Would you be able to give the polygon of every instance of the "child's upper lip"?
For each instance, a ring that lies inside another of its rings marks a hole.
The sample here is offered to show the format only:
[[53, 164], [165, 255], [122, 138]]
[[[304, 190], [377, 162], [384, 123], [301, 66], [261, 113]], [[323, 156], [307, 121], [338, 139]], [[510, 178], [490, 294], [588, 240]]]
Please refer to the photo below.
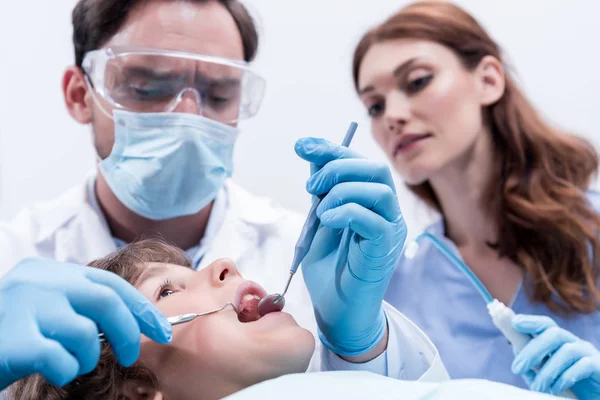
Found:
[[238, 308], [238, 311], [240, 311], [239, 307], [242, 299], [245, 295], [249, 294], [254, 295], [260, 298], [260, 299], [264, 298], [267, 294], [265, 290], [258, 284], [252, 281], [245, 281], [239, 285], [236, 291], [234, 300], [233, 304]]

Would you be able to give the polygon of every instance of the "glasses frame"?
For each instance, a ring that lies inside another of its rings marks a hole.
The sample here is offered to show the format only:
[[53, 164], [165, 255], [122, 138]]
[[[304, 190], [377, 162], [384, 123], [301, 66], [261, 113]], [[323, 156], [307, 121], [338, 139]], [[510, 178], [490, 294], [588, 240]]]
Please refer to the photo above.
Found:
[[[90, 51], [85, 54], [82, 64], [82, 68], [87, 84], [103, 99], [116, 109], [129, 111], [129, 109], [115, 101], [106, 91], [104, 85], [104, 76], [108, 62], [119, 57], [131, 55], [163, 56], [173, 58], [183, 58], [196, 61], [215, 63], [239, 69], [252, 78], [252, 83], [257, 94], [253, 98], [252, 104], [241, 104], [238, 118], [221, 122], [232, 123], [251, 118], [258, 112], [263, 99], [266, 86], [266, 81], [263, 77], [252, 70], [247, 62], [220, 57], [181, 51], [135, 46], [114, 46]], [[107, 115], [111, 115], [111, 110], [106, 110], [101, 102], [97, 102]]]

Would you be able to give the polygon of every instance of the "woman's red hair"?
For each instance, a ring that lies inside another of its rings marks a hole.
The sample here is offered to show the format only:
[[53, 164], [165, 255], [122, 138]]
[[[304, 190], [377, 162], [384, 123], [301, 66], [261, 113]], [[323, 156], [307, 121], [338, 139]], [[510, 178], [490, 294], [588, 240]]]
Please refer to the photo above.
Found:
[[[544, 303], [555, 311], [590, 313], [598, 309], [600, 297], [597, 286], [600, 249], [600, 216], [589, 202], [586, 192], [598, 169], [598, 154], [588, 141], [555, 129], [545, 122], [508, 74], [506, 74], [506, 89], [500, 100], [485, 110], [485, 117], [492, 135], [497, 155], [496, 169], [487, 189], [485, 201], [499, 226], [497, 243], [492, 244], [501, 257], [507, 257], [525, 270], [532, 283], [529, 294], [533, 301]], [[499, 47], [473, 17], [459, 7], [447, 2], [425, 1], [409, 5], [364, 36], [354, 52], [353, 75], [356, 87], [362, 61], [367, 51], [376, 43], [401, 38], [421, 39], [440, 43], [454, 51], [466, 69], [474, 70], [484, 57], [489, 55], [503, 61]], [[430, 183], [408, 187], [430, 206], [441, 212], [440, 204]]]

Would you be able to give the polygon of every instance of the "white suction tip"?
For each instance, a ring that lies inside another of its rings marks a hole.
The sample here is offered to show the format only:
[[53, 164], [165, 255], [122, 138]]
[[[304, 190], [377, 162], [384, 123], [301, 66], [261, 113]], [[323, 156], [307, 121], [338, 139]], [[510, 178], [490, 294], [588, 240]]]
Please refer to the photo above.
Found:
[[415, 241], [411, 241], [407, 246], [404, 252], [404, 256], [408, 259], [413, 259], [416, 255], [418, 251], [419, 247], [419, 244]]

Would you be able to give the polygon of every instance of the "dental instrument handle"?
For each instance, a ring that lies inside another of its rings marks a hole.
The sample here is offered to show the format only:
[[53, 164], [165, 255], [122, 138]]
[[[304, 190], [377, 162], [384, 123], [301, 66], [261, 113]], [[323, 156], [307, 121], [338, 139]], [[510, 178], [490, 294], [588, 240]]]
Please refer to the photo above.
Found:
[[527, 344], [533, 338], [529, 335], [518, 332], [513, 328], [512, 321], [515, 316], [516, 315], [512, 309], [508, 307], [495, 298], [492, 302], [487, 304], [488, 311], [493, 323], [501, 332], [506, 338], [518, 354]]
[[317, 197], [311, 206], [307, 217], [298, 240], [295, 247], [294, 256], [290, 270], [292, 275], [297, 271], [301, 263], [308, 252], [311, 246], [319, 226], [320, 221], [318, 219], [316, 211], [321, 201], [322, 200]]
[[284, 291], [281, 294], [277, 300], [277, 302], [286, 295], [287, 291], [288, 290], [292, 280], [293, 276], [295, 273], [295, 271], [290, 271], [289, 277], [286, 284]]
[[[301, 234], [300, 238], [304, 237], [307, 238], [311, 238], [309, 243], [304, 243], [301, 245], [296, 245], [294, 253], [294, 257], [290, 271], [289, 277], [287, 281], [286, 285], [278, 300], [284, 297], [288, 290], [294, 275], [297, 271], [299, 267], [301, 262], [309, 251], [310, 247], [315, 235], [311, 234], [305, 235]], [[308, 226], [308, 219], [302, 231]], [[319, 202], [314, 202], [318, 205]], [[318, 222], [315, 226], [318, 227]], [[311, 212], [309, 215], [313, 215]]]
[[345, 147], [349, 147], [356, 132], [358, 125], [356, 122], [351, 122], [351, 123], [341, 144], [341, 146]]
[[[316, 197], [309, 211], [298, 240], [295, 247], [294, 256], [290, 270], [290, 274], [283, 293], [279, 296], [284, 297], [291, 283], [293, 277], [310, 248], [316, 234], [320, 222], [316, 212], [322, 198]], [[356, 132], [358, 124], [352, 121], [341, 144], [344, 147], [349, 147]]]
[[[237, 308], [232, 302], [227, 302], [220, 308], [205, 312], [201, 313], [192, 313], [184, 314], [167, 318], [167, 320], [171, 326], [174, 326], [192, 321], [199, 317], [203, 316], [208, 315], [222, 311], [230, 305], [236, 313], [236, 314], [240, 314]], [[99, 332], [98, 337], [99, 341], [102, 343], [106, 341], [106, 338], [103, 332]]]
[[[513, 328], [512, 321], [516, 314], [513, 310], [495, 298], [493, 301], [487, 304], [488, 311], [493, 323], [507, 339], [517, 354], [534, 338], [530, 335], [518, 332]], [[567, 390], [557, 395], [560, 397], [574, 399], [578, 399], [571, 390]]]
[[[298, 240], [295, 247], [294, 257], [290, 271], [292, 276], [296, 272], [311, 246], [319, 226], [319, 220], [317, 216], [317, 209], [322, 198], [317, 197], [312, 204]], [[344, 147], [349, 147], [357, 129], [358, 125], [356, 122], [352, 122], [349, 127], [341, 144]]]

